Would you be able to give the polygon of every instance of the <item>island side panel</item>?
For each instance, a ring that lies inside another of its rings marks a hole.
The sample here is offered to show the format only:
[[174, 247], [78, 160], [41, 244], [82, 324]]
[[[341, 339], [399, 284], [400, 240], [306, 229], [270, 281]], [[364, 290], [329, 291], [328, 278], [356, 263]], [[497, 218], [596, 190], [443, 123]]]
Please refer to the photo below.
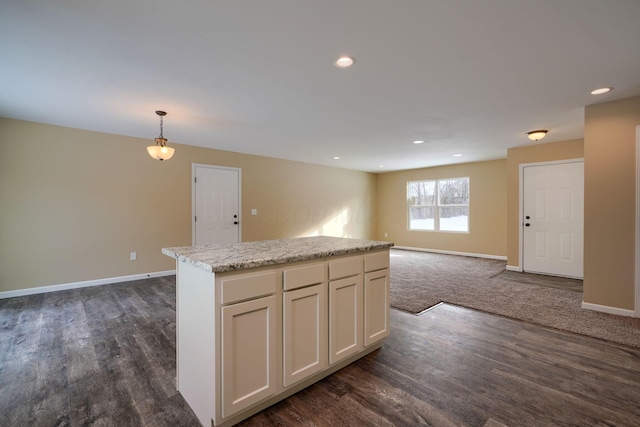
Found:
[[203, 270], [185, 262], [177, 261], [177, 301], [176, 305], [177, 355], [177, 388], [204, 426], [211, 426], [211, 420], [215, 418], [215, 399], [216, 395], [215, 380], [215, 328], [216, 324], [215, 311], [214, 274]]

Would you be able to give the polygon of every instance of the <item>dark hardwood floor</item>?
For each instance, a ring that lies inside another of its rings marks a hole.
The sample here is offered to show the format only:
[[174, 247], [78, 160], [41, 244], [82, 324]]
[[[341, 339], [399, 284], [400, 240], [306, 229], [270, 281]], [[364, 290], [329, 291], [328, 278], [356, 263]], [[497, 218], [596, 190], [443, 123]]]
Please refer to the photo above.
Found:
[[[604, 426], [640, 426], [640, 350], [503, 318], [464, 308], [444, 304], [419, 316], [392, 310], [391, 334], [383, 348], [295, 395], [241, 423], [245, 426], [385, 426]], [[197, 420], [175, 388], [175, 278], [169, 277], [0, 300], [0, 426], [198, 426]]]

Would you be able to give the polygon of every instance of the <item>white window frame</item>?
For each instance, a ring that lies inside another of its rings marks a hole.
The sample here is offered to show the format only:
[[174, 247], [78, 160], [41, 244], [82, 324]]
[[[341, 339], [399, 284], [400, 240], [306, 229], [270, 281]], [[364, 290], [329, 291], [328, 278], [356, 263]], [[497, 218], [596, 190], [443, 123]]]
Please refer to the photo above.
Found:
[[[449, 177], [451, 178], [430, 179], [407, 181], [407, 229], [410, 231], [434, 232], [451, 233], [464, 233], [468, 234], [470, 229], [470, 177]], [[468, 199], [469, 203], [465, 204], [448, 204], [444, 205], [440, 203], [440, 195], [439, 191], [440, 181], [456, 180], [457, 179], [466, 179], [468, 183]], [[467, 230], [440, 230], [440, 208], [444, 207], [467, 207]], [[420, 182], [434, 182], [434, 197], [435, 205], [421, 205], [413, 204], [413, 198], [410, 193], [411, 185]], [[429, 229], [411, 228], [411, 208], [418, 207], [433, 208], [434, 212], [434, 229]]]

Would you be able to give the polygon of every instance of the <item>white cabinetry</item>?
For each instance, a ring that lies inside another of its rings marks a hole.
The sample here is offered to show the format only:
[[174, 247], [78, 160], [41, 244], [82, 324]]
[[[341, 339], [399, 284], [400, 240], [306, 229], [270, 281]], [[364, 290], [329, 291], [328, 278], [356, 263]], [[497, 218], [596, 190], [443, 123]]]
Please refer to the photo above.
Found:
[[389, 282], [389, 255], [387, 251], [365, 255], [364, 260], [364, 345], [365, 347], [378, 342], [385, 338], [389, 335], [389, 324], [390, 316], [389, 309], [390, 305], [389, 298], [390, 293]]
[[221, 306], [221, 369], [222, 399], [221, 403], [222, 417], [226, 418], [276, 393], [277, 389], [276, 375], [278, 364], [276, 335], [277, 328], [276, 297], [276, 276], [274, 271], [260, 274], [242, 276], [220, 281], [221, 301], [230, 305]]
[[320, 258], [292, 263], [212, 273], [185, 262], [178, 262], [177, 287], [177, 387], [204, 426], [228, 427], [308, 386], [378, 348], [389, 332], [389, 249], [380, 250]]
[[277, 363], [275, 338], [276, 332], [276, 311], [275, 296], [270, 296], [228, 306], [222, 308], [222, 417], [228, 417], [274, 394], [276, 390], [275, 380]]
[[329, 363], [334, 364], [360, 351], [363, 347], [363, 316], [362, 312], [363, 302], [363, 261], [362, 256], [353, 256], [341, 260], [329, 262]]
[[327, 368], [327, 295], [326, 268], [324, 263], [319, 263], [314, 265], [284, 270], [283, 315], [283, 384], [286, 388]]

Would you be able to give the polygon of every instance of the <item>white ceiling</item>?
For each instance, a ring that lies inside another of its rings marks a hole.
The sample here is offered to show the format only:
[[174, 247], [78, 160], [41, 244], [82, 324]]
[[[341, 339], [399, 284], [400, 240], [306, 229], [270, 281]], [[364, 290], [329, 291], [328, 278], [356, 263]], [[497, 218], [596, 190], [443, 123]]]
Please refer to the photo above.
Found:
[[[524, 132], [540, 128], [550, 131], [544, 142], [582, 138], [585, 105], [640, 95], [640, 0], [623, 0], [129, 0], [85, 1], [59, 0], [1, 0], [0, 5], [0, 116], [151, 139], [159, 134], [159, 121], [154, 110], [167, 110], [164, 136], [172, 142], [375, 172], [415, 168], [506, 157], [506, 148], [529, 144]], [[358, 61], [350, 69], [338, 69], [332, 62], [341, 54], [353, 55]], [[596, 97], [588, 92], [600, 86], [615, 86], [614, 92]], [[411, 143], [417, 139], [426, 141], [420, 146]]]

